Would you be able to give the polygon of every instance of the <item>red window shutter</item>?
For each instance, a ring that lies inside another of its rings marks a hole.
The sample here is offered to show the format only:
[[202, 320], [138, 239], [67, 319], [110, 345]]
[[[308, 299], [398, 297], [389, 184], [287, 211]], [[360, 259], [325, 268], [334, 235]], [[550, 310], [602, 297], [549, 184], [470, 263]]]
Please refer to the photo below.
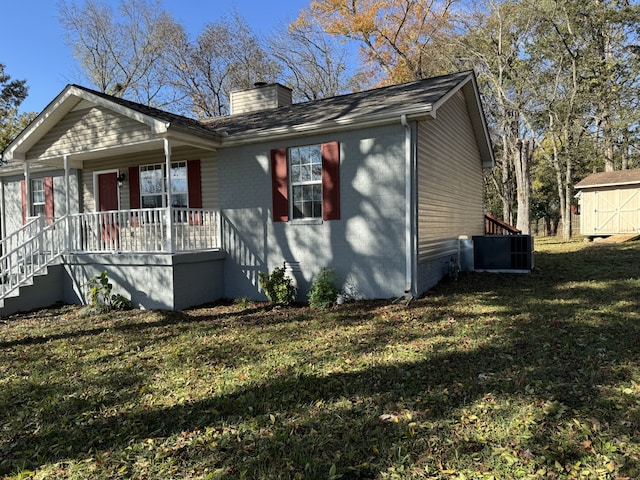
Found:
[[321, 145], [322, 165], [322, 199], [323, 197], [322, 208], [323, 220], [336, 220], [340, 219], [340, 185], [339, 168], [340, 164], [339, 151], [339, 142], [331, 142]]
[[187, 162], [188, 201], [188, 206], [191, 208], [202, 208], [201, 176], [200, 164], [200, 160], [191, 160]]
[[49, 218], [54, 218], [54, 196], [53, 181], [53, 177], [45, 177], [44, 180], [45, 207], [45, 216]]
[[25, 179], [20, 181], [21, 192], [22, 214], [22, 225], [26, 224], [26, 219], [28, 214], [27, 209], [26, 187]]
[[139, 169], [136, 165], [136, 167], [129, 167], [129, 189], [130, 209], [140, 209], [140, 186], [139, 173]]
[[273, 222], [288, 222], [289, 216], [287, 166], [287, 152], [285, 148], [271, 150], [271, 163], [272, 185], [272, 200]]

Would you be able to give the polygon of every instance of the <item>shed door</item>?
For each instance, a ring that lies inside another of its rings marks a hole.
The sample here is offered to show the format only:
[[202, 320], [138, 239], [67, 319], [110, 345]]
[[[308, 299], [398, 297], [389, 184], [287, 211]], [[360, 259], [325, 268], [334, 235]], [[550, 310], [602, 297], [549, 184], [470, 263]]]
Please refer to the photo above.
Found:
[[608, 190], [598, 191], [594, 194], [595, 232], [604, 235], [630, 233], [635, 233], [640, 232], [640, 197], [638, 188], [620, 188]]

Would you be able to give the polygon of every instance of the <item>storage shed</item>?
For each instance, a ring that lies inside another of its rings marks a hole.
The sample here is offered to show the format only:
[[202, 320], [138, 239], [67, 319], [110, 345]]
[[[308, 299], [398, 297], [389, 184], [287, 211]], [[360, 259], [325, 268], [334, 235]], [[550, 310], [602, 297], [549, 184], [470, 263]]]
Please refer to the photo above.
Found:
[[612, 235], [640, 233], [640, 169], [602, 172], [590, 175], [574, 186], [579, 191], [580, 205], [580, 216], [581, 234], [590, 237], [608, 236]]

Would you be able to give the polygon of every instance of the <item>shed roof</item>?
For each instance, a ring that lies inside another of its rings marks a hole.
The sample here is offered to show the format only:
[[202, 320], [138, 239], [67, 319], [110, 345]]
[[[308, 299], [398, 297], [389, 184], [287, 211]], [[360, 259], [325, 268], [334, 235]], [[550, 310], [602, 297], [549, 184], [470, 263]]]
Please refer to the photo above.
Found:
[[576, 189], [594, 188], [601, 187], [615, 186], [636, 184], [640, 184], [640, 169], [633, 169], [631, 170], [622, 170], [610, 172], [600, 172], [589, 175], [575, 185]]

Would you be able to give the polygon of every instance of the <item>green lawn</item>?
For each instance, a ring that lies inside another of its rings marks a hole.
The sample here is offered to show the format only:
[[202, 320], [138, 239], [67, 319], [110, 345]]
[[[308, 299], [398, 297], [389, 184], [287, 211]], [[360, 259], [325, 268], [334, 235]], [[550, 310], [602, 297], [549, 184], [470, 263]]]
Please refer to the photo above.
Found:
[[270, 310], [267, 305], [238, 302], [175, 313], [137, 311], [86, 317], [77, 306], [46, 310], [0, 320], [0, 478], [203, 478], [364, 479], [409, 478], [484, 479], [533, 478], [640, 479], [640, 244], [601, 245], [536, 240], [535, 272], [530, 275], [462, 274], [457, 282], [447, 281], [407, 307], [386, 301], [349, 303], [321, 314], [304, 307]]

